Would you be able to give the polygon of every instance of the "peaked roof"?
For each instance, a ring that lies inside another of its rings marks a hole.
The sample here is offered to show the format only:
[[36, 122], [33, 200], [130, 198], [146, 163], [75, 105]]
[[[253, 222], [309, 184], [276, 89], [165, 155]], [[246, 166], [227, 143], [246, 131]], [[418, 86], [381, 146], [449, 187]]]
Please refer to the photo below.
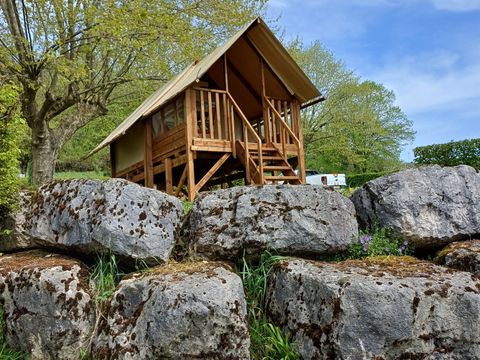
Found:
[[151, 95], [88, 155], [92, 155], [121, 136], [140, 119], [147, 116], [182, 92], [199, 79], [246, 33], [253, 45], [273, 71], [291, 93], [304, 103], [322, 95], [316, 88], [261, 18], [257, 18], [241, 29], [224, 44], [216, 49], [200, 61], [192, 63], [158, 90]]

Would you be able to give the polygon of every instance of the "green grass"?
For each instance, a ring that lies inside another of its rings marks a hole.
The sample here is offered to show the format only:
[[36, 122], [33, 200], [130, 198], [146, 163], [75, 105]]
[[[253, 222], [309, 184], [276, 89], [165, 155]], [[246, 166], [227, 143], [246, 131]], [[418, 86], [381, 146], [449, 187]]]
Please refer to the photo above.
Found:
[[14, 350], [9, 347], [6, 342], [3, 331], [4, 327], [4, 316], [3, 307], [0, 306], [0, 359], [3, 360], [26, 360], [27, 358], [26, 354], [20, 351]]
[[99, 254], [97, 260], [96, 264], [93, 269], [91, 276], [91, 280], [94, 282], [96, 291], [96, 302], [103, 302], [109, 299], [112, 295], [122, 275], [119, 271], [117, 261], [115, 255], [111, 254]]
[[248, 317], [251, 340], [250, 352], [253, 360], [299, 360], [300, 356], [297, 352], [287, 336], [283, 334], [280, 328], [268, 322], [265, 313], [265, 299], [268, 281], [273, 265], [277, 262], [286, 258], [284, 257], [273, 255], [267, 250], [261, 256], [259, 263], [254, 265], [248, 262], [244, 255], [241, 275], [245, 290], [248, 310]]
[[61, 172], [55, 173], [54, 178], [54, 179], [58, 180], [79, 179], [88, 179], [105, 180], [109, 178], [110, 177], [101, 172], [89, 171], [85, 172]]

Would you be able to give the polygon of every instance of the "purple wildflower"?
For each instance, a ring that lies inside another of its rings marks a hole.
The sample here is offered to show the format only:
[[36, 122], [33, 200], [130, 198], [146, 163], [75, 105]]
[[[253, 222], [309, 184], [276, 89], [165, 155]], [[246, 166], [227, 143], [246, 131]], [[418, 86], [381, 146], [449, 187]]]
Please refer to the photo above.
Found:
[[408, 240], [405, 240], [401, 246], [399, 248], [399, 252], [401, 256], [406, 250], [408, 246]]
[[367, 252], [368, 246], [368, 245], [371, 241], [373, 239], [372, 235], [368, 235], [368, 234], [360, 237], [360, 239], [359, 239], [362, 246], [364, 252]]

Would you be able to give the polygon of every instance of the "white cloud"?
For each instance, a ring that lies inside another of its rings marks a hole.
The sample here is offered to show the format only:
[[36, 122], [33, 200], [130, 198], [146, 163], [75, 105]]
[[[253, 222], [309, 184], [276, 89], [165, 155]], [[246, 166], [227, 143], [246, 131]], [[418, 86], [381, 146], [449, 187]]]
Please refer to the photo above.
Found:
[[[395, 92], [399, 106], [409, 115], [442, 109], [455, 109], [462, 112], [472, 108], [471, 101], [477, 99], [480, 103], [480, 59], [464, 63], [463, 58], [458, 54], [442, 50], [444, 51], [434, 51], [413, 56], [408, 56], [401, 59], [392, 59], [381, 69], [371, 72], [367, 77], [382, 83]], [[464, 103], [470, 103], [469, 107], [463, 108]]]
[[431, 0], [435, 8], [440, 10], [459, 11], [469, 11], [480, 10], [480, 0]]

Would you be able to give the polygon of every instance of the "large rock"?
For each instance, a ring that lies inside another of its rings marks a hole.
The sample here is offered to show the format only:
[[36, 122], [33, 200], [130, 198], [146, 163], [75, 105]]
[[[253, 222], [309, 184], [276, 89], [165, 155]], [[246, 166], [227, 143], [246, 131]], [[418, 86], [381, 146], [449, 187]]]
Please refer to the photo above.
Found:
[[113, 295], [104, 319], [99, 324], [93, 346], [93, 357], [97, 359], [249, 359], [249, 336], [246, 315], [246, 306], [241, 279], [235, 274], [219, 263], [198, 263], [176, 264], [154, 269], [139, 277], [134, 276], [121, 282]]
[[139, 259], [149, 262], [160, 260], [167, 261], [175, 243], [176, 231], [183, 213], [181, 201], [176, 198], [155, 190], [146, 188], [122, 179], [111, 179], [104, 182], [93, 180], [75, 180], [55, 182], [43, 186], [39, 189], [31, 211], [31, 234], [39, 245], [90, 255], [99, 252], [110, 252], [121, 257], [134, 260]]
[[28, 191], [21, 191], [19, 194], [19, 199], [18, 208], [10, 213], [4, 218], [0, 220], [0, 232], [6, 232], [0, 235], [0, 252], [11, 252], [35, 248], [36, 244], [30, 235], [30, 224], [28, 220], [30, 216], [32, 196], [32, 192]]
[[28, 353], [31, 359], [78, 359], [82, 348], [87, 349], [90, 336], [95, 323], [95, 305], [88, 286], [89, 274], [85, 267], [79, 261], [66, 257], [38, 251], [31, 251], [0, 257], [0, 299], [4, 312], [4, 334], [7, 342], [11, 347], [20, 349]]
[[377, 224], [381, 227], [390, 227], [400, 236], [419, 248], [437, 247], [457, 240], [466, 239], [473, 235], [480, 234], [480, 176], [473, 167], [465, 166], [447, 167], [433, 166], [417, 167], [370, 181], [354, 193], [351, 198], [355, 205], [360, 225], [364, 227], [371, 227]]
[[480, 240], [470, 240], [472, 241], [457, 242], [450, 244], [445, 248], [439, 252], [435, 260], [435, 262], [460, 270], [471, 272], [480, 278]]
[[480, 359], [480, 282], [467, 273], [453, 270], [408, 258], [386, 259], [377, 260], [349, 261], [341, 263], [326, 263], [295, 260], [284, 262], [276, 267], [270, 280], [267, 295], [267, 310], [272, 321], [282, 327], [293, 340], [304, 359]]
[[244, 251], [248, 254], [259, 254], [262, 249], [268, 248], [282, 254], [314, 255], [331, 254], [345, 250], [357, 234], [357, 224], [353, 205], [349, 199], [336, 192], [325, 190], [321, 187], [308, 185], [277, 185], [275, 186], [261, 186], [239, 187], [202, 194], [194, 202], [187, 225], [190, 245], [197, 256], [211, 258], [238, 258]]

